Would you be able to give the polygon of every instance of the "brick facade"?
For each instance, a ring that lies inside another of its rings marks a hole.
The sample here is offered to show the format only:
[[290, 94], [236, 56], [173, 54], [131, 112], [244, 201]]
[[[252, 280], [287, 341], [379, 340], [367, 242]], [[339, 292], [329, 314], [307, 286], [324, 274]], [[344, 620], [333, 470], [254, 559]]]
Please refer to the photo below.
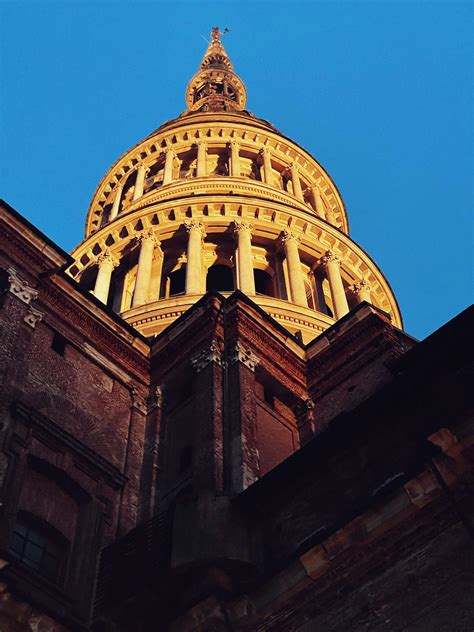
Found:
[[[297, 631], [472, 630], [472, 499], [473, 426], [468, 335], [472, 333], [472, 311], [467, 311], [420, 344], [393, 326], [385, 313], [363, 302], [306, 346], [239, 291], [226, 298], [211, 291], [154, 339], [147, 340], [63, 273], [72, 260], [3, 202], [1, 209], [0, 299], [1, 427], [0, 462], [1, 496], [0, 533], [2, 580], [0, 587], [0, 628], [7, 631], [48, 630], [142, 631], [151, 630], [293, 630]], [[12, 547], [15, 538], [38, 552], [38, 533], [51, 550], [60, 561], [54, 579]]]

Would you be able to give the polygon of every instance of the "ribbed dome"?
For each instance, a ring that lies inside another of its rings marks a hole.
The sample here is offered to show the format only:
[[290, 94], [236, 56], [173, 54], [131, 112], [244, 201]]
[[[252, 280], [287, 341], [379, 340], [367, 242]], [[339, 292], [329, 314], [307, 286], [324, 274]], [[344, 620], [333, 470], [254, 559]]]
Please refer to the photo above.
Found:
[[292, 332], [300, 331], [306, 341], [319, 334], [360, 300], [368, 300], [391, 315], [396, 325], [401, 326], [401, 317], [391, 289], [374, 262], [348, 235], [348, 223], [343, 201], [331, 178], [311, 155], [268, 123], [244, 110], [246, 93], [220, 41], [220, 30], [216, 27], [197, 74], [190, 82], [186, 95], [188, 110], [176, 119], [170, 120], [122, 156], [105, 175], [93, 197], [86, 221], [86, 238], [73, 252], [76, 261], [69, 273], [147, 336], [157, 334], [198, 300], [208, 288], [226, 292], [239, 288]]

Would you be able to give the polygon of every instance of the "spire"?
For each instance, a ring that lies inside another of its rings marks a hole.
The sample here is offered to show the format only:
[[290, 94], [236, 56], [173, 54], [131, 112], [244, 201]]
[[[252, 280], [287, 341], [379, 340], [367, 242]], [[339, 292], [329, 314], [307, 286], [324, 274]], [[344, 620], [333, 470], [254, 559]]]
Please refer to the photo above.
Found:
[[187, 86], [186, 99], [188, 107], [188, 112], [225, 111], [238, 111], [244, 109], [246, 101], [246, 92], [244, 84], [234, 72], [232, 64], [225, 50], [220, 37], [229, 30], [220, 31], [219, 27], [213, 27], [211, 31], [211, 39], [200, 65], [199, 70]]

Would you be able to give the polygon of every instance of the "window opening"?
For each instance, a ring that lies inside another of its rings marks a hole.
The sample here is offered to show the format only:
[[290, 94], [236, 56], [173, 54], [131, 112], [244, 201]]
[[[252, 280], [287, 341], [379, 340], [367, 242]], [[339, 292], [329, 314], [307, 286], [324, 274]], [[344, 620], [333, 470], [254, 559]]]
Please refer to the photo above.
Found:
[[234, 291], [234, 278], [232, 269], [228, 266], [216, 264], [210, 267], [208, 270], [206, 282], [206, 290], [225, 291]]
[[273, 283], [273, 279], [270, 274], [265, 271], [258, 269], [254, 269], [255, 288], [257, 293], [272, 297], [275, 297]]
[[169, 274], [169, 296], [172, 296], [184, 293], [185, 292], [186, 270], [185, 265], [179, 269], [174, 271]]
[[11, 536], [9, 550], [13, 557], [19, 561], [24, 565], [36, 571], [45, 577], [53, 581], [57, 581], [66, 552], [66, 547], [64, 542], [62, 536], [53, 534], [52, 529], [30, 524], [24, 520], [18, 519]]

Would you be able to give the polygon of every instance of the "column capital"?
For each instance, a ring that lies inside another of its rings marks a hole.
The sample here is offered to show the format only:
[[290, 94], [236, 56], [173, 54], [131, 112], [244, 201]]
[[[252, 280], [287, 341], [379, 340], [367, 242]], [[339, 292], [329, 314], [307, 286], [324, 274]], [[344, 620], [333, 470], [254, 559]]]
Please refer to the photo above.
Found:
[[252, 233], [253, 228], [253, 224], [243, 221], [234, 220], [234, 233], [247, 232]]
[[272, 155], [272, 151], [270, 147], [266, 146], [265, 146], [261, 148], [259, 153], [263, 155]]
[[202, 350], [198, 353], [191, 359], [191, 363], [194, 369], [198, 372], [202, 370], [211, 363], [214, 362], [220, 366], [223, 366], [222, 353], [218, 346], [216, 342], [212, 342], [209, 348]]
[[135, 164], [136, 169], [138, 170], [140, 168], [148, 169], [148, 166], [141, 160]]
[[166, 146], [164, 154], [165, 153], [167, 156], [170, 155], [173, 157], [177, 156], [176, 155], [176, 153], [173, 147], [169, 146]]
[[207, 147], [207, 142], [206, 140], [202, 138], [199, 138], [195, 140], [196, 147], [197, 146], [202, 146]]
[[43, 319], [44, 313], [37, 309], [32, 305], [30, 305], [28, 311], [23, 320], [31, 327], [35, 329], [37, 324]]
[[245, 349], [241, 343], [237, 342], [231, 354], [230, 360], [230, 364], [234, 364], [240, 362], [243, 364], [253, 372], [254, 372], [257, 365], [259, 364], [260, 360], [251, 350]]
[[206, 236], [206, 232], [203, 223], [198, 220], [194, 219], [192, 219], [184, 222], [184, 226], [187, 232], [191, 232], [193, 230], [199, 231], [204, 238]]
[[331, 263], [334, 263], [338, 265], [342, 264], [338, 256], [333, 253], [333, 252], [329, 250], [320, 258], [320, 263], [325, 266]]
[[146, 241], [150, 241], [154, 243], [154, 244], [158, 246], [162, 244], [161, 243], [160, 241], [157, 237], [152, 229], [149, 229], [144, 231], [140, 234], [136, 236], [136, 241], [140, 244]]
[[235, 139], [231, 139], [229, 142], [229, 145], [232, 147], [239, 147], [240, 149], [241, 144], [240, 140]]
[[290, 170], [295, 171], [299, 173], [301, 168], [299, 164], [295, 162], [292, 162], [290, 165]]
[[371, 290], [370, 285], [366, 279], [361, 279], [359, 282], [355, 283], [348, 288], [355, 294], [358, 295], [361, 293], [366, 292], [370, 292]]
[[38, 296], [38, 291], [30, 286], [17, 272], [14, 268], [11, 267], [7, 269], [8, 276], [8, 280], [10, 284], [9, 291], [15, 296], [25, 303], [28, 304]]
[[281, 241], [283, 244], [287, 242], [294, 242], [299, 243], [301, 240], [301, 236], [291, 230], [285, 229], [281, 237]]
[[109, 249], [107, 249], [97, 257], [97, 262], [100, 267], [104, 265], [110, 265], [114, 268], [119, 265], [119, 261], [116, 256], [111, 253]]

